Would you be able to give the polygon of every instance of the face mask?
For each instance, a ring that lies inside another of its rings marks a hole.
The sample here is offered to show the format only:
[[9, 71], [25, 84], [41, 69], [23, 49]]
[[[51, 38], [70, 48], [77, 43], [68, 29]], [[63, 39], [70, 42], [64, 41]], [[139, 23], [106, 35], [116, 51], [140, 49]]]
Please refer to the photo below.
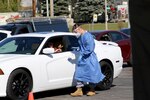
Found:
[[81, 33], [76, 33], [77, 38], [79, 38], [81, 35]]

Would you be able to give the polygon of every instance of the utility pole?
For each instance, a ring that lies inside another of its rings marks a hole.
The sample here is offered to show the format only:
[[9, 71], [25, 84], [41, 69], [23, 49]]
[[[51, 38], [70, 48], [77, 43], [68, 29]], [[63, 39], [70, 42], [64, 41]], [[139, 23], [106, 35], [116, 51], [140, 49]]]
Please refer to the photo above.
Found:
[[54, 5], [53, 0], [50, 0], [50, 16], [53, 17], [54, 15]]
[[32, 9], [33, 11], [32, 12], [34, 18], [36, 15], [36, 0], [32, 0]]
[[46, 5], [47, 13], [47, 17], [49, 17], [49, 8], [48, 4], [49, 6], [48, 0], [46, 0]]
[[107, 21], [108, 21], [107, 8], [107, 0], [105, 0], [105, 30], [108, 30], [108, 25]]

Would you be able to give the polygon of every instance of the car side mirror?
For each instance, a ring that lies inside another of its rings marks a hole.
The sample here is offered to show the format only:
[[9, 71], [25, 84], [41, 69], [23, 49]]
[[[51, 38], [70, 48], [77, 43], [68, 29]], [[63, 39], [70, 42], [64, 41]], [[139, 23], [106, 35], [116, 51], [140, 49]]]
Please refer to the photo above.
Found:
[[42, 52], [42, 53], [47, 54], [51, 54], [55, 52], [54, 49], [55, 48], [44, 48]]

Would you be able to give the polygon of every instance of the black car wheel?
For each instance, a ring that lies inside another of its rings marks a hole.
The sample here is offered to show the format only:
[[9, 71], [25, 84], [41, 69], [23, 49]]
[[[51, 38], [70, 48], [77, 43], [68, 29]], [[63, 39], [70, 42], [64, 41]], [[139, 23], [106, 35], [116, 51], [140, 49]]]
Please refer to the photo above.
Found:
[[29, 92], [31, 91], [33, 84], [31, 76], [24, 70], [23, 69], [19, 69], [14, 71], [10, 74], [7, 85], [7, 92], [6, 90], [7, 94], [7, 97], [11, 99], [12, 100], [27, 100]]
[[102, 72], [105, 76], [105, 77], [102, 82], [101, 82], [96, 86], [99, 88], [103, 90], [110, 89], [111, 85], [112, 87], [113, 79], [113, 71], [112, 66], [107, 62], [103, 61], [101, 62], [100, 63]]

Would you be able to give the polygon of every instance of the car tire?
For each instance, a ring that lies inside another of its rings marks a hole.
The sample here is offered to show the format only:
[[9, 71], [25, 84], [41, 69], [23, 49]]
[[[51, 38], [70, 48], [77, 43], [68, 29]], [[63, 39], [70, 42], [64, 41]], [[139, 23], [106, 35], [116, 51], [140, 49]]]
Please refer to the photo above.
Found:
[[103, 81], [99, 82], [97, 86], [99, 89], [104, 90], [110, 89], [111, 85], [112, 87], [113, 79], [113, 71], [112, 67], [108, 62], [104, 61], [102, 61], [101, 63], [100, 61], [101, 69], [102, 73], [105, 75], [105, 79], [104, 77]]
[[7, 92], [7, 97], [12, 100], [27, 100], [29, 92], [31, 91], [33, 86], [33, 82], [31, 77], [25, 70], [21, 69], [16, 69], [18, 70], [13, 71], [10, 75], [8, 80], [6, 94]]

